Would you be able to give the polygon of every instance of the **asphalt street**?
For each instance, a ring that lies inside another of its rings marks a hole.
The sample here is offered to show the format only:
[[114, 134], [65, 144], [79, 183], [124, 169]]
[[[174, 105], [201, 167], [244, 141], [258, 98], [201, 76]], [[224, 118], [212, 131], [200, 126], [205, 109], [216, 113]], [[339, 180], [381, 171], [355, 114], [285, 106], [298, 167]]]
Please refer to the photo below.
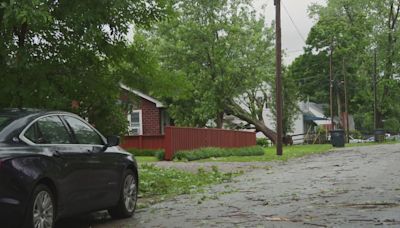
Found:
[[133, 218], [119, 221], [111, 220], [107, 217], [99, 218], [87, 217], [59, 223], [57, 227], [88, 227], [103, 228], [126, 227], [400, 227], [400, 144], [347, 148], [320, 155], [315, 155], [292, 160], [288, 162], [261, 163], [256, 168], [235, 179], [235, 182], [209, 187], [206, 192], [193, 195], [183, 195], [138, 211]]

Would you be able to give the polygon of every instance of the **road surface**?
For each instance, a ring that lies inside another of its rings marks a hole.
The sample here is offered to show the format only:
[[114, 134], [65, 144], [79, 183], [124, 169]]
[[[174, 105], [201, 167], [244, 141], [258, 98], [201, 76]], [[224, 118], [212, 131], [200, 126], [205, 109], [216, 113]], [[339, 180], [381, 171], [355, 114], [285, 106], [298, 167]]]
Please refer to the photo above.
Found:
[[265, 163], [265, 169], [261, 166], [237, 178], [234, 182], [210, 187], [206, 193], [180, 196], [168, 201], [154, 205], [149, 208], [138, 210], [134, 217], [126, 220], [114, 221], [107, 218], [99, 219], [90, 218], [60, 223], [57, 227], [84, 227], [105, 228], [128, 227], [376, 227], [400, 227], [400, 144], [339, 149], [326, 154], [316, 155], [295, 159], [285, 163]]

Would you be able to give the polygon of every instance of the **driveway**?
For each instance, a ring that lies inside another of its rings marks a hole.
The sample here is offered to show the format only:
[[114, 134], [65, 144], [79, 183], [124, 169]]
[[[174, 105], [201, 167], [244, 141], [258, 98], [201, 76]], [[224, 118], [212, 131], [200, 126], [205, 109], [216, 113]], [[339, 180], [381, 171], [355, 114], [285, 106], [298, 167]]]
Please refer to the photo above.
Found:
[[[306, 157], [292, 160], [286, 163], [270, 163], [258, 164], [255, 169], [237, 178], [231, 183], [210, 187], [206, 193], [180, 196], [168, 201], [138, 211], [132, 219], [113, 221], [106, 219], [92, 219], [82, 220], [82, 227], [90, 225], [96, 228], [137, 227], [372, 227], [376, 226], [393, 227], [400, 227], [400, 144], [341, 149], [330, 153]], [[73, 227], [79, 227], [77, 223]]]

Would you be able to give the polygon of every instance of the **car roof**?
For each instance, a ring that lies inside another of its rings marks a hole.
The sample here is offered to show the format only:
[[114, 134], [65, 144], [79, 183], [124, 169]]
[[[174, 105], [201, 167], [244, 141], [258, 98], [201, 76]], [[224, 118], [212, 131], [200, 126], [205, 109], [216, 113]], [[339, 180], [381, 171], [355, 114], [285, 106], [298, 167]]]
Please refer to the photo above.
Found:
[[35, 118], [38, 117], [45, 115], [54, 114], [73, 114], [71, 113], [70, 113], [62, 111], [51, 111], [43, 109], [23, 108], [3, 108], [5, 109], [0, 109], [0, 115], [13, 117], [16, 119], [25, 117], [30, 116]]
[[0, 142], [7, 142], [17, 135], [32, 121], [43, 116], [52, 115], [68, 115], [80, 117], [77, 115], [72, 113], [61, 111], [52, 111], [41, 109], [17, 108], [7, 108], [5, 109], [0, 109], [0, 116], [4, 116], [9, 117], [10, 121], [12, 121], [8, 123], [14, 125], [8, 128], [8, 125], [0, 131]]

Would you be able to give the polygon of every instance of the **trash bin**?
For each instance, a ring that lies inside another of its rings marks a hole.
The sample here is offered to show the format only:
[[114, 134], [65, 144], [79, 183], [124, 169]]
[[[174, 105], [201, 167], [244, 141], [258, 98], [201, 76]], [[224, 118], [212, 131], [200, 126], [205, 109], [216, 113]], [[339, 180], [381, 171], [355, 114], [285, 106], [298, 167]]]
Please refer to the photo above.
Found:
[[385, 141], [385, 130], [383, 129], [376, 129], [374, 132], [374, 141], [378, 143], [381, 143]]
[[333, 147], [345, 147], [345, 134], [344, 130], [338, 129], [340, 130], [334, 130], [330, 131], [331, 137], [331, 143]]

